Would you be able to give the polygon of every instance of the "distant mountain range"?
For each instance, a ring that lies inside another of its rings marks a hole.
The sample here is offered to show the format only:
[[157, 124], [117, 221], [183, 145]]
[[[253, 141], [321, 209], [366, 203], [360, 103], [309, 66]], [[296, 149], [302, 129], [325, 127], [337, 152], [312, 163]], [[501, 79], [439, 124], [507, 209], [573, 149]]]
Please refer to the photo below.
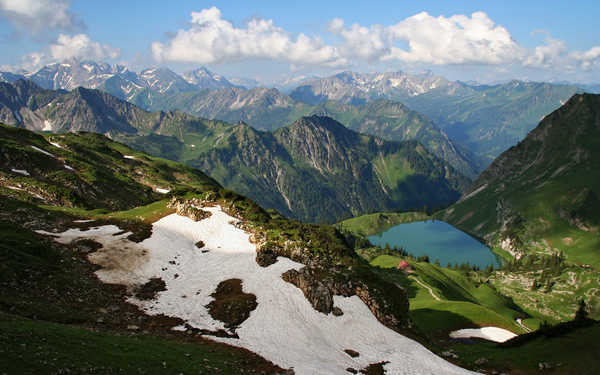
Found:
[[339, 101], [352, 104], [363, 103], [381, 98], [399, 101], [433, 121], [455, 141], [461, 144], [481, 158], [486, 166], [502, 152], [522, 139], [546, 115], [561, 106], [574, 94], [583, 90], [573, 85], [516, 81], [495, 85], [470, 85], [460, 82], [452, 82], [432, 74], [410, 75], [401, 72], [380, 74], [361, 74], [350, 72], [345, 72], [330, 77], [317, 79], [295, 89], [289, 95], [296, 100], [307, 103], [314, 104], [329, 100]]
[[20, 74], [0, 73], [0, 81], [11, 82], [24, 78], [32, 81], [42, 88], [55, 90], [59, 89], [72, 90], [78, 87], [82, 87], [102, 90], [127, 101], [133, 101], [139, 95], [149, 96], [148, 92], [158, 94], [168, 94], [176, 92], [183, 92], [230, 87], [237, 87], [222, 76], [211, 72], [202, 67], [197, 69], [185, 72], [180, 75], [166, 68], [149, 68], [137, 73], [123, 66], [89, 61], [70, 60], [62, 63], [56, 63], [48, 65], [35, 72]]
[[[415, 139], [469, 177], [473, 178], [503, 151], [516, 144], [532, 130], [540, 119], [557, 108], [577, 92], [596, 90], [595, 86], [514, 81], [493, 85], [470, 84], [446, 79], [429, 73], [414, 75], [398, 72], [368, 74], [345, 72], [328, 77], [300, 76], [275, 85], [289, 94], [289, 97], [276, 89], [261, 88], [256, 80], [233, 79], [229, 80], [202, 67], [179, 75], [165, 68], [152, 68], [135, 73], [122, 66], [94, 62], [70, 61], [48, 65], [36, 72], [23, 74], [0, 73], [0, 80], [11, 82], [23, 77], [31, 80], [43, 88], [71, 90], [79, 86], [101, 90], [151, 111], [181, 110], [197, 116], [231, 122], [243, 121], [260, 130], [272, 130], [291, 123], [300, 117], [313, 114], [326, 114], [355, 130], [393, 140]], [[389, 108], [401, 108], [398, 104], [388, 103], [382, 115], [380, 104], [369, 107], [371, 102], [383, 100], [402, 103], [407, 107], [394, 114]], [[424, 138], [425, 133], [436, 133], [434, 137]], [[428, 131], [415, 131], [422, 128]]]
[[68, 92], [41, 89], [31, 82], [21, 80], [12, 84], [0, 83], [0, 121], [33, 130], [59, 132], [86, 131], [104, 134], [152, 154], [183, 162], [205, 172], [225, 186], [254, 198], [266, 207], [274, 208], [286, 215], [308, 221], [331, 222], [356, 214], [376, 211], [433, 208], [444, 206], [454, 201], [470, 180], [415, 141], [394, 142], [355, 133], [329, 117], [305, 117], [272, 133], [259, 131], [243, 123], [233, 124], [202, 119], [180, 112], [148, 112], [102, 91], [78, 88]]
[[[465, 148], [456, 144], [429, 120], [398, 103], [394, 102], [362, 105], [357, 107], [327, 103], [313, 106], [298, 102], [274, 89], [256, 88], [249, 90], [234, 86], [225, 79], [202, 68], [180, 75], [166, 69], [146, 69], [138, 75], [122, 67], [88, 62], [72, 62], [68, 64], [53, 64], [27, 76], [43, 88], [72, 90], [76, 87], [96, 88], [150, 111], [180, 110], [201, 117], [232, 122], [243, 121], [260, 130], [273, 130], [291, 123], [303, 116], [321, 114], [332, 117], [357, 131], [395, 141], [417, 140], [433, 153], [447, 161], [461, 173], [472, 179], [476, 177], [482, 163]], [[5, 79], [12, 82], [22, 76], [6, 74]], [[11, 124], [20, 122], [5, 116], [5, 122]], [[39, 129], [45, 128], [40, 124]]]

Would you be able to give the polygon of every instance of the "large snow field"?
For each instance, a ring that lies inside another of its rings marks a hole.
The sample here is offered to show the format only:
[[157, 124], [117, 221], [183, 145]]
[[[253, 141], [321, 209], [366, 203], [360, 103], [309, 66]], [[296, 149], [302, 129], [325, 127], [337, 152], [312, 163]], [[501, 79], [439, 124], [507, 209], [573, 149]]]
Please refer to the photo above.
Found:
[[[81, 237], [92, 238], [105, 246], [89, 256], [90, 261], [103, 266], [96, 272], [101, 281], [132, 286], [145, 283], [152, 277], [162, 277], [168, 290], [158, 293], [154, 300], [144, 301], [129, 296], [129, 302], [139, 306], [149, 314], [163, 314], [181, 318], [195, 328], [213, 330], [224, 329], [224, 323], [213, 319], [205, 306], [212, 301], [211, 295], [221, 281], [237, 278], [242, 280], [244, 292], [255, 294], [258, 306], [236, 331], [240, 338], [213, 338], [219, 341], [246, 348], [284, 368], [293, 368], [297, 374], [347, 374], [346, 368], [362, 369], [372, 363], [389, 361], [384, 367], [388, 374], [468, 374], [473, 373], [460, 368], [435, 355], [420, 344], [399, 334], [379, 323], [364, 303], [356, 296], [347, 298], [340, 296], [334, 297], [335, 305], [342, 309], [343, 316], [326, 315], [313, 309], [299, 288], [281, 279], [281, 274], [290, 269], [299, 269], [304, 265], [279, 256], [277, 263], [265, 268], [261, 267], [255, 262], [256, 248], [249, 240], [249, 235], [232, 224], [236, 219], [224, 213], [220, 207], [206, 207], [213, 215], [198, 222], [175, 214], [167, 216], [154, 223], [152, 236], [138, 245], [126, 239], [129, 233], [117, 234], [120, 230], [114, 226], [103, 226], [84, 231], [72, 229], [58, 235], [57, 241], [66, 243]], [[361, 354], [353, 359], [343, 351], [350, 348]], [[201, 240], [206, 246], [199, 250], [195, 244]]]

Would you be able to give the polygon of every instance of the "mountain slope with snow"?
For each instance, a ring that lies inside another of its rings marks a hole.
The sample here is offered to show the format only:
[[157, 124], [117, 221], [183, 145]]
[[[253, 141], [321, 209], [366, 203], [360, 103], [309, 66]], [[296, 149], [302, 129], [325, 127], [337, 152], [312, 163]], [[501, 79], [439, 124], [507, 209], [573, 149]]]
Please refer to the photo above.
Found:
[[[255, 260], [256, 252], [249, 235], [234, 225], [237, 220], [226, 214], [218, 207], [202, 207], [212, 214], [207, 218], [196, 222], [188, 218], [172, 214], [154, 223], [152, 236], [139, 244], [130, 243], [131, 249], [127, 253], [139, 254], [139, 259], [124, 256], [114, 250], [125, 246], [127, 233], [118, 235], [118, 227], [101, 227], [87, 231], [71, 230], [58, 235], [60, 242], [68, 243], [77, 238], [90, 238], [102, 243], [103, 248], [89, 255], [91, 261], [103, 267], [96, 273], [104, 282], [121, 284], [131, 287], [158, 277], [166, 281], [166, 290], [158, 293], [155, 299], [142, 301], [133, 297], [128, 300], [139, 306], [150, 315], [163, 314], [180, 318], [194, 328], [212, 330], [224, 329], [223, 323], [212, 319], [206, 307], [211, 301], [210, 294], [220, 282], [235, 278], [242, 280], [244, 291], [256, 295], [258, 306], [235, 331], [239, 338], [222, 338], [217, 340], [247, 348], [285, 368], [293, 368], [296, 374], [340, 374], [349, 368], [360, 370], [372, 364], [383, 362], [387, 374], [465, 374], [470, 373], [439, 358], [419, 344], [382, 325], [357, 296], [350, 297], [334, 296], [334, 303], [344, 314], [340, 316], [326, 315], [313, 309], [300, 290], [282, 279], [281, 274], [291, 269], [301, 269], [304, 265], [279, 256], [276, 263], [265, 268], [259, 266]], [[204, 244], [203, 253], [194, 245], [201, 240]], [[353, 350], [359, 354], [352, 357], [344, 350]]]

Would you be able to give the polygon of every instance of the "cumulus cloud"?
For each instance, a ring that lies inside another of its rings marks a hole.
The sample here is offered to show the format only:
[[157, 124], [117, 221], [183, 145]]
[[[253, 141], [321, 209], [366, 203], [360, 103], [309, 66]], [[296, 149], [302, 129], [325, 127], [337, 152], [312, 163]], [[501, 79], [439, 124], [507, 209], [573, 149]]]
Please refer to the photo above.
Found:
[[71, 36], [63, 34], [60, 34], [56, 42], [51, 44], [44, 52], [34, 52], [23, 57], [23, 67], [29, 70], [33, 70], [43, 65], [54, 62], [72, 59], [81, 59], [98, 60], [115, 59], [119, 57], [121, 52], [119, 48], [114, 47], [94, 41], [87, 34], [79, 34]]
[[215, 7], [191, 13], [191, 28], [178, 31], [173, 39], [167, 44], [156, 42], [152, 43], [152, 51], [154, 58], [158, 61], [190, 62], [205, 64], [238, 61], [246, 59], [272, 59], [289, 62], [295, 64], [316, 64], [326, 66], [337, 66], [345, 64], [344, 60], [340, 58], [335, 48], [326, 44], [320, 38], [311, 38], [301, 32], [295, 39], [283, 29], [275, 25], [272, 20], [255, 18], [246, 23], [243, 27], [236, 27], [230, 22], [222, 18], [220, 10]]
[[563, 41], [549, 37], [547, 37], [545, 41], [545, 45], [537, 46], [523, 61], [523, 65], [539, 68], [553, 68], [567, 63], [566, 58], [568, 58], [568, 50], [566, 45]]
[[329, 23], [329, 32], [338, 39], [338, 43], [326, 44], [322, 39], [308, 36], [302, 33], [295, 38], [269, 20], [257, 18], [251, 20], [243, 27], [238, 27], [223, 19], [219, 8], [213, 7], [191, 14], [191, 27], [185, 30], [179, 30], [168, 43], [153, 42], [152, 47], [153, 57], [158, 61], [168, 61], [206, 64], [238, 61], [251, 58], [263, 58], [284, 61], [297, 65], [307, 64], [332, 67], [347, 66], [350, 62], [363, 61], [377, 62], [396, 61], [409, 63], [444, 64], [502, 64], [516, 62], [524, 58], [526, 50], [518, 44], [504, 27], [497, 25], [483, 12], [476, 12], [469, 16], [460, 15], [433, 17], [424, 11], [390, 26], [376, 25], [364, 26], [356, 24], [346, 26], [344, 19], [336, 18]]
[[599, 65], [600, 55], [600, 46], [595, 46], [586, 51], [580, 52], [582, 51], [577, 51], [573, 52], [571, 56], [578, 62], [584, 70], [589, 70], [593, 67]]
[[83, 23], [69, 10], [70, 6], [71, 0], [0, 0], [0, 15], [8, 20], [12, 23], [20, 30], [36, 35], [47, 29], [53, 29], [74, 30], [83, 27]]
[[462, 15], [432, 17], [426, 12], [422, 12], [390, 26], [375, 25], [366, 27], [355, 24], [346, 28], [342, 19], [336, 19], [331, 22], [329, 28], [331, 32], [341, 37], [343, 41], [341, 48], [345, 54], [356, 53], [359, 57], [384, 61], [395, 60], [413, 63], [424, 63], [441, 65], [470, 63], [479, 64], [500, 64], [517, 61], [526, 52], [512, 37], [504, 27], [497, 25], [483, 12], [476, 12], [469, 17]]

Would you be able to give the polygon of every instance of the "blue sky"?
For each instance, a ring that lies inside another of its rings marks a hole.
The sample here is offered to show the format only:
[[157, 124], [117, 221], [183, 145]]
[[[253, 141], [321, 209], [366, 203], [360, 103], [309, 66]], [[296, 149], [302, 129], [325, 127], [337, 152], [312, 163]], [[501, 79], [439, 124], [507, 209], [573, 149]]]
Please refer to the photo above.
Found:
[[416, 73], [426, 70], [455, 79], [489, 82], [514, 78], [537, 80], [600, 82], [600, 34], [594, 29], [600, 14], [600, 4], [590, 1], [397, 1], [304, 1], [297, 4], [281, 1], [234, 1], [220, 2], [190, 1], [34, 0], [0, 0], [0, 42], [3, 48], [0, 64], [4, 70], [21, 66], [31, 71], [44, 64], [71, 57], [125, 64], [135, 70], [151, 66], [166, 66], [179, 71], [202, 65], [227, 76], [243, 76], [269, 80], [304, 74], [327, 75], [341, 70], [370, 71], [403, 70]]

